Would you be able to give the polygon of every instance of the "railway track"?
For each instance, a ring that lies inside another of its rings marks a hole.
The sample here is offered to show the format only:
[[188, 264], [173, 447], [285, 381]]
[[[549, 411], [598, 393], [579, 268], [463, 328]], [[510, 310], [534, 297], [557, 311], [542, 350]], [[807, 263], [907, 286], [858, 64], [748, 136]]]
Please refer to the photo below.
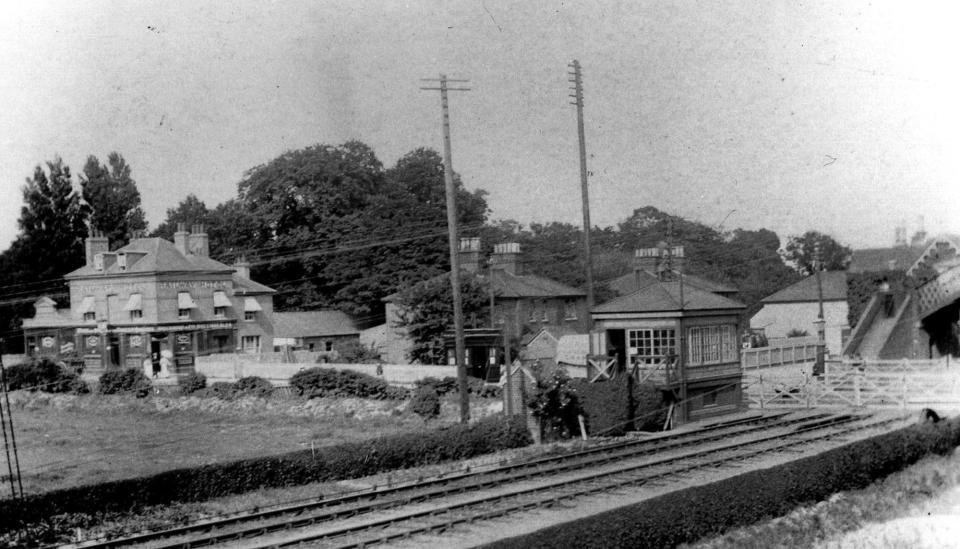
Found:
[[[81, 544], [76, 547], [116, 547], [142, 545], [159, 548], [198, 547], [226, 543], [248, 547], [291, 547], [305, 544], [339, 547], [354, 547], [385, 542], [417, 534], [445, 530], [462, 523], [491, 518], [526, 509], [553, 505], [568, 499], [629, 486], [648, 484], [703, 468], [729, 465], [775, 451], [788, 451], [791, 447], [897, 421], [867, 422], [869, 416], [820, 414], [789, 418], [782, 414], [720, 423], [700, 430], [682, 432], [654, 439], [636, 439], [604, 444], [571, 453], [537, 458], [518, 463], [424, 479], [396, 486], [354, 493], [330, 499], [311, 501], [121, 538]], [[302, 533], [292, 534], [291, 529], [301, 529]]]

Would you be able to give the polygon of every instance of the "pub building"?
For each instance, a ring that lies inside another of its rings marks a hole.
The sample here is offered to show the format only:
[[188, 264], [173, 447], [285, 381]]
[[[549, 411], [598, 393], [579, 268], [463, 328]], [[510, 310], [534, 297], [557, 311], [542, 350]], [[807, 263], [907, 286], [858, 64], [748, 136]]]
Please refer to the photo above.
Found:
[[202, 225], [194, 226], [192, 235], [181, 223], [172, 242], [159, 238], [137, 238], [115, 251], [110, 251], [108, 239], [96, 232], [85, 240], [85, 265], [64, 277], [69, 287], [70, 307], [58, 310], [53, 299], [44, 296], [36, 302], [34, 318], [22, 321], [27, 352], [81, 365], [85, 374], [98, 375], [110, 369], [141, 368], [148, 373], [160, 374], [162, 363], [170, 375], [181, 376], [194, 372], [195, 356], [216, 353], [258, 353], [272, 350], [274, 290], [249, 279], [249, 263], [242, 261], [230, 266], [209, 258], [209, 239]]

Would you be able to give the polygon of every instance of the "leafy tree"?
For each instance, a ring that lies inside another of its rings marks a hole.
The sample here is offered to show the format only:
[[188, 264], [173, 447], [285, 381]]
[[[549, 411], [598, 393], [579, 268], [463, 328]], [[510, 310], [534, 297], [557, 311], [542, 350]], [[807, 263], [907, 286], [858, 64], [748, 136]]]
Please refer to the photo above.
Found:
[[[452, 289], [449, 273], [432, 278], [406, 288], [396, 295], [394, 302], [399, 307], [400, 317], [398, 326], [406, 329], [413, 342], [409, 359], [425, 364], [443, 364], [445, 360], [443, 334], [453, 328], [453, 312]], [[486, 283], [477, 276], [464, 272], [461, 277], [461, 295], [466, 328], [480, 326], [489, 302], [489, 295]]]
[[852, 252], [850, 248], [842, 245], [828, 235], [815, 231], [808, 231], [801, 236], [792, 236], [785, 247], [784, 258], [787, 262], [791, 263], [800, 274], [808, 276], [815, 272], [816, 248], [819, 243], [822, 265], [822, 270], [845, 270], [850, 263]]
[[[203, 224], [208, 226], [208, 230], [212, 230], [211, 219], [211, 213], [206, 204], [194, 194], [190, 194], [174, 208], [167, 208], [166, 219], [153, 231], [151, 236], [163, 238], [167, 240], [173, 240], [178, 224], [183, 222], [188, 228], [196, 224]], [[213, 242], [210, 247], [213, 248]]]
[[132, 177], [130, 167], [119, 153], [111, 152], [108, 156], [108, 165], [101, 164], [96, 156], [89, 156], [80, 177], [83, 199], [89, 208], [89, 223], [91, 228], [101, 231], [108, 237], [112, 248], [116, 249], [128, 243], [131, 233], [144, 231], [147, 226], [141, 204], [140, 194]]
[[735, 284], [739, 291], [737, 298], [748, 306], [744, 316], [752, 316], [760, 307], [760, 300], [799, 280], [799, 274], [784, 263], [779, 253], [780, 241], [775, 232], [766, 229], [752, 230], [736, 229], [722, 248], [725, 259], [724, 272], [726, 279]]

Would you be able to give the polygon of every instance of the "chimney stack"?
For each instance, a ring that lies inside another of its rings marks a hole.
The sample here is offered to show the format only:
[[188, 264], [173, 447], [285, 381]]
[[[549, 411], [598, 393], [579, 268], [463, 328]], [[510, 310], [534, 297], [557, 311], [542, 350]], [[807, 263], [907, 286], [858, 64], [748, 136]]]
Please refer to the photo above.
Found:
[[94, 263], [94, 256], [98, 254], [102, 254], [109, 251], [109, 242], [108, 237], [104, 236], [103, 232], [91, 229], [90, 234], [85, 240], [85, 253], [86, 265], [89, 267], [93, 267]]
[[185, 255], [189, 254], [188, 245], [189, 232], [187, 232], [185, 223], [177, 223], [177, 230], [174, 234], [174, 243], [177, 250], [181, 253]]
[[209, 257], [209, 238], [205, 230], [204, 225], [200, 224], [192, 225], [192, 231], [188, 237], [189, 249], [190, 253], [198, 256]]
[[241, 256], [234, 264], [233, 266], [237, 275], [241, 277], [246, 279], [250, 279], [250, 264], [245, 257]]
[[520, 244], [515, 242], [509, 243], [503, 243], [495, 245], [493, 254], [491, 257], [491, 264], [493, 269], [502, 270], [513, 275], [519, 274], [517, 269], [520, 250]]
[[480, 254], [480, 238], [472, 237], [474, 238], [461, 238], [459, 248], [460, 266], [462, 270], [473, 273], [479, 272]]
[[658, 271], [658, 267], [660, 263], [661, 256], [659, 248], [644, 248], [635, 250], [635, 269], [656, 275]]

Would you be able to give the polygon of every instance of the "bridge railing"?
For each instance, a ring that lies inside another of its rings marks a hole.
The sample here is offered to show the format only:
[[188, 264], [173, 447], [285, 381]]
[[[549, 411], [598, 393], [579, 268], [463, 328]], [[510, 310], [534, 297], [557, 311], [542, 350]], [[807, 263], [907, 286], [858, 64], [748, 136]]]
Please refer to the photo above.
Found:
[[803, 341], [795, 343], [784, 342], [778, 345], [757, 348], [741, 349], [741, 364], [744, 370], [811, 362], [816, 361], [817, 349], [817, 343], [804, 339]]

